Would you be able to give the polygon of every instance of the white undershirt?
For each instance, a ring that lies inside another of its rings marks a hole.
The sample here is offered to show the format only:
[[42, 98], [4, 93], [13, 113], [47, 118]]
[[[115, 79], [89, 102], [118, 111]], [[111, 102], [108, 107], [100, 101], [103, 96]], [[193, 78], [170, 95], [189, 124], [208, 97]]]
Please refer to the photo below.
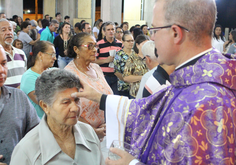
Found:
[[205, 51], [200, 53], [186, 61], [175, 68], [175, 70], [176, 70], [183, 66], [189, 62], [207, 53], [208, 52], [209, 52], [214, 48], [211, 48]]

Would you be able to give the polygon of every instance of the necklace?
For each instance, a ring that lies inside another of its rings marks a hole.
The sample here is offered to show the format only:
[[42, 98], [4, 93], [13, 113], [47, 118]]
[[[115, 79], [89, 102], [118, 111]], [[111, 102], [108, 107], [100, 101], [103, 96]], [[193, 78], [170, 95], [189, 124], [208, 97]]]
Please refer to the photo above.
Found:
[[75, 61], [74, 59], [74, 63], [76, 67], [79, 71], [90, 79], [94, 80], [92, 81], [99, 79], [99, 77], [97, 71], [94, 69], [93, 68], [89, 63], [88, 69], [92, 71], [92, 69], [95, 71], [96, 77], [93, 77], [92, 74], [89, 74], [87, 73], [88, 71], [87, 72], [82, 70], [77, 63], [76, 59]]

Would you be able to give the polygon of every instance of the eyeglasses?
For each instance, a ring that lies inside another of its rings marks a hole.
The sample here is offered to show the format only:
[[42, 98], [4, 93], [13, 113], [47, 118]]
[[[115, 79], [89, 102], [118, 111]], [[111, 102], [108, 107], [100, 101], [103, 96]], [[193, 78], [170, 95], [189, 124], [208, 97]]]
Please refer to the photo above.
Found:
[[151, 36], [157, 32], [159, 30], [167, 28], [170, 28], [174, 25], [176, 25], [185, 30], [188, 32], [190, 32], [188, 29], [180, 25], [174, 24], [171, 25], [160, 27], [148, 28], [148, 30]]
[[134, 40], [124, 40], [129, 43], [131, 42], [134, 42]]
[[121, 33], [122, 35], [123, 31], [116, 31], [116, 33]]
[[86, 47], [90, 50], [93, 50], [93, 48], [96, 48], [97, 50], [98, 46], [99, 45], [95, 44], [89, 43], [91, 44], [83, 45], [79, 45], [85, 47]]
[[148, 56], [149, 57], [151, 56], [147, 55], [141, 59], [143, 60], [141, 61], [146, 61], [146, 57]]
[[47, 54], [50, 55], [52, 58], [56, 57], [56, 53], [45, 53], [43, 54]]

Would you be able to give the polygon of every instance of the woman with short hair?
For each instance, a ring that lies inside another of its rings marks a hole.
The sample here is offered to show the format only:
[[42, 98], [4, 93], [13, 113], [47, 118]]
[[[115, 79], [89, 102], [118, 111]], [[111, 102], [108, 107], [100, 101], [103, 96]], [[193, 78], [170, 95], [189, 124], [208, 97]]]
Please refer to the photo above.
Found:
[[74, 93], [79, 91], [81, 87], [80, 81], [76, 75], [65, 70], [59, 69], [53, 69], [43, 72], [37, 80], [35, 86], [35, 92], [37, 99], [45, 114], [38, 126], [33, 129], [18, 143], [13, 152], [10, 163], [11, 165], [22, 164], [26, 165], [39, 164], [55, 165], [56, 164], [69, 165], [73, 164], [80, 165], [104, 165], [104, 160], [102, 154], [99, 140], [93, 129], [87, 124], [78, 121], [81, 111], [80, 104], [80, 100], [78, 97], [74, 97]]
[[[112, 90], [106, 81], [100, 66], [94, 63], [96, 59], [96, 53], [97, 51], [95, 38], [91, 34], [85, 33], [80, 33], [72, 37], [68, 49], [68, 56], [74, 59], [64, 68], [70, 71], [75, 74], [81, 79], [98, 91], [107, 94], [113, 94]], [[99, 104], [90, 100], [82, 98], [81, 101], [82, 113], [79, 119], [81, 121], [89, 124], [93, 127], [99, 138], [102, 142], [106, 129], [104, 117], [104, 111], [99, 110]]]
[[43, 71], [48, 69], [48, 68], [52, 67], [56, 59], [55, 49], [52, 43], [51, 43], [47, 41], [38, 41], [34, 46], [32, 54], [29, 57], [27, 61], [27, 69], [28, 69], [22, 76], [20, 88], [28, 97], [30, 101], [35, 108], [40, 119], [43, 117], [44, 113], [42, 109], [39, 105], [35, 95], [35, 82], [37, 78], [41, 75]]

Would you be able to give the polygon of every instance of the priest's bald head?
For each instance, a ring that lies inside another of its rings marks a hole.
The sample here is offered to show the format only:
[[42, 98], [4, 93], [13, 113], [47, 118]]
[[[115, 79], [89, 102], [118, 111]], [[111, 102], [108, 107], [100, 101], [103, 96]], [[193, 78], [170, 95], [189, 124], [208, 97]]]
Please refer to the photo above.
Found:
[[170, 65], [174, 64], [176, 67], [199, 53], [207, 49], [211, 48], [211, 41], [212, 33], [216, 18], [216, 5], [214, 0], [156, 0], [153, 12], [153, 17], [152, 24], [154, 28], [150, 30], [151, 37], [155, 42], [155, 48], [156, 46], [160, 62], [162, 62]]

